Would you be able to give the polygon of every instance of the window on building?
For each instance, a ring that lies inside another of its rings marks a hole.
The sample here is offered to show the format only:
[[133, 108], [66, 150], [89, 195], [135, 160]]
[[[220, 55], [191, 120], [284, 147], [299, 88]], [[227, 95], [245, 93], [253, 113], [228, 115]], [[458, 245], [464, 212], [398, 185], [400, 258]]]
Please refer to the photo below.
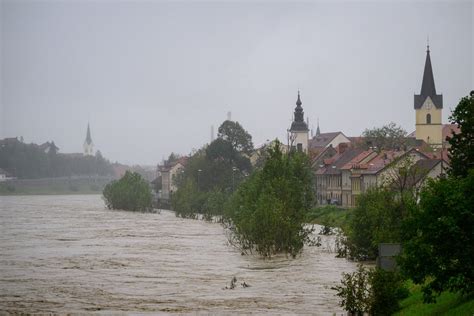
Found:
[[297, 146], [297, 150], [298, 152], [302, 152], [303, 151], [303, 147], [301, 143], [298, 143]]
[[426, 116], [426, 122], [427, 124], [431, 124], [431, 114], [428, 113]]

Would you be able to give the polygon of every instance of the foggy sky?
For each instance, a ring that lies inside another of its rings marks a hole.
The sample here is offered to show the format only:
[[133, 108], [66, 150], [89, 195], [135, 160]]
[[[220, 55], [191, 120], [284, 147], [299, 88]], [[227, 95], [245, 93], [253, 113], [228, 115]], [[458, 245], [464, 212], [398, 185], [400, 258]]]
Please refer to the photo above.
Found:
[[109, 1], [1, 1], [1, 81], [0, 138], [23, 136], [25, 141], [38, 143], [54, 140], [61, 152], [81, 152], [89, 121], [95, 149], [111, 160], [127, 163], [157, 164], [172, 151], [185, 154], [209, 141], [211, 124], [217, 129], [229, 112], [253, 135], [255, 145], [274, 138], [285, 139], [299, 88], [305, 113], [315, 130], [318, 116], [322, 132], [342, 131], [348, 136], [359, 136], [364, 129], [394, 121], [411, 133], [415, 127], [413, 95], [420, 92], [428, 35], [437, 92], [444, 95], [443, 121], [447, 122], [450, 110], [474, 87], [473, 1], [427, 2], [311, 2], [293, 3], [209, 2], [205, 3], [142, 1], [119, 2]]

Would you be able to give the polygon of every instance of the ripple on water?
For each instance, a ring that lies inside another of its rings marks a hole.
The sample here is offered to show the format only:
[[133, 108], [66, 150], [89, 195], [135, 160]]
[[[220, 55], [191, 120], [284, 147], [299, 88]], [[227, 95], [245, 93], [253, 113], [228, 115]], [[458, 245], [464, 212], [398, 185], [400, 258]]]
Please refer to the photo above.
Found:
[[[256, 256], [242, 256], [239, 251], [229, 246], [222, 227], [218, 224], [175, 217], [174, 213], [166, 211], [154, 214], [146, 214], [106, 210], [100, 196], [76, 196], [21, 196], [0, 198], [0, 242], [0, 311], [36, 313], [96, 312], [115, 313], [129, 312], [138, 313], [193, 313], [316, 314], [342, 313], [331, 287], [338, 283], [342, 272], [354, 271], [355, 264], [335, 257], [322, 247], [306, 247], [302, 255], [294, 259], [280, 256], [264, 260]], [[237, 279], [235, 290], [226, 289], [234, 275]], [[323, 246], [329, 247], [335, 239], [323, 236]], [[243, 282], [251, 287], [242, 287]]]

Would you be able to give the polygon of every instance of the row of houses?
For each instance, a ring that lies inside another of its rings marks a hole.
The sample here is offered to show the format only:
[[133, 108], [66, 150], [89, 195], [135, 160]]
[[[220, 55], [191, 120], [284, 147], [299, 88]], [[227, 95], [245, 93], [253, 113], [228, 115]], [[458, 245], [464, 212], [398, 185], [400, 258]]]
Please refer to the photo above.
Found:
[[423, 152], [421, 148], [415, 147], [408, 150], [386, 150], [366, 149], [355, 147], [350, 143], [341, 143], [336, 147], [330, 146], [326, 148], [312, 159], [312, 166], [315, 176], [315, 185], [316, 201], [318, 205], [324, 205], [331, 204], [346, 207], [352, 207], [356, 206], [358, 196], [372, 188], [391, 184], [395, 190], [400, 189], [412, 188], [419, 190], [428, 178], [435, 178], [446, 172], [449, 166], [446, 151], [428, 152]]

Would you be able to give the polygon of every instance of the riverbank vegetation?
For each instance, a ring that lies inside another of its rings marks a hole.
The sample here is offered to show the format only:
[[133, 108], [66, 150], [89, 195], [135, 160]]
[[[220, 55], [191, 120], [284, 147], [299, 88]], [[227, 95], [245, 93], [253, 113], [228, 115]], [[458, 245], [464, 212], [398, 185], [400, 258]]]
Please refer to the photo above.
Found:
[[[450, 147], [451, 168], [448, 173], [435, 180], [430, 180], [421, 188], [407, 186], [395, 191], [392, 183], [382, 188], [371, 190], [359, 196], [357, 207], [352, 212], [345, 227], [347, 253], [349, 257], [357, 260], [374, 259], [377, 255], [377, 244], [385, 242], [401, 243], [402, 251], [398, 258], [400, 276], [412, 283], [412, 295], [403, 301], [401, 315], [425, 315], [443, 313], [451, 308], [456, 309], [461, 314], [473, 314], [474, 278], [474, 208], [474, 91], [470, 97], [462, 98], [449, 120], [460, 127], [460, 132], [449, 139]], [[342, 297], [341, 304], [349, 311], [360, 312], [349, 305], [346, 293], [352, 293], [350, 289], [353, 283], [348, 282], [349, 278], [346, 274], [343, 278], [343, 286], [338, 288], [338, 295]], [[406, 167], [400, 174], [412, 171]], [[394, 293], [390, 299], [400, 300]], [[363, 311], [371, 313], [369, 307]]]
[[327, 227], [332, 228], [338, 228], [345, 229], [349, 220], [349, 215], [350, 217], [352, 211], [350, 210], [331, 205], [326, 205], [328, 206], [315, 207], [309, 210], [306, 216], [306, 222], [312, 224], [316, 224]]
[[231, 195], [239, 185], [253, 171], [248, 154], [253, 148], [252, 139], [250, 135], [238, 122], [224, 121], [219, 128], [219, 137], [208, 145], [195, 152], [188, 160], [184, 169], [174, 180], [178, 188], [171, 198], [171, 207], [175, 212], [177, 216], [194, 218], [202, 214], [205, 219], [211, 219], [215, 216], [223, 214], [224, 206]]
[[146, 212], [152, 210], [152, 195], [150, 186], [146, 180], [144, 180], [140, 174], [133, 172], [127, 171], [121, 179], [113, 181], [105, 186], [103, 193], [104, 200], [106, 205], [109, 209], [113, 209], [133, 211]]
[[0, 147], [0, 168], [8, 172], [11, 177], [15, 177], [21, 179], [30, 179], [60, 177], [67, 177], [77, 175], [97, 175], [104, 176], [113, 174], [113, 169], [111, 163], [102, 156], [98, 151], [95, 156], [84, 156], [81, 154], [63, 154], [58, 152], [59, 149], [55, 146], [54, 142], [49, 142], [42, 145], [32, 144], [27, 144], [16, 138], [1, 140]]
[[400, 316], [437, 315], [455, 316], [460, 315], [474, 315], [474, 297], [470, 296], [464, 296], [459, 293], [455, 293], [447, 291], [441, 293], [437, 298], [436, 303], [425, 304], [423, 298], [422, 285], [414, 285], [412, 281], [406, 281], [406, 286], [409, 291], [409, 296], [401, 300], [399, 304], [400, 308], [394, 315]]
[[302, 250], [303, 246], [309, 239], [309, 235], [312, 230], [305, 226], [307, 212], [312, 205], [313, 198], [311, 169], [308, 158], [304, 153], [294, 152], [284, 154], [278, 141], [268, 149], [268, 157], [262, 169], [255, 171], [249, 179], [240, 185], [238, 189], [232, 196], [227, 204], [224, 219], [225, 226], [229, 229], [231, 234], [230, 239], [232, 244], [236, 246], [245, 253], [254, 251], [265, 257], [269, 257], [277, 253], [287, 253], [294, 257]]

